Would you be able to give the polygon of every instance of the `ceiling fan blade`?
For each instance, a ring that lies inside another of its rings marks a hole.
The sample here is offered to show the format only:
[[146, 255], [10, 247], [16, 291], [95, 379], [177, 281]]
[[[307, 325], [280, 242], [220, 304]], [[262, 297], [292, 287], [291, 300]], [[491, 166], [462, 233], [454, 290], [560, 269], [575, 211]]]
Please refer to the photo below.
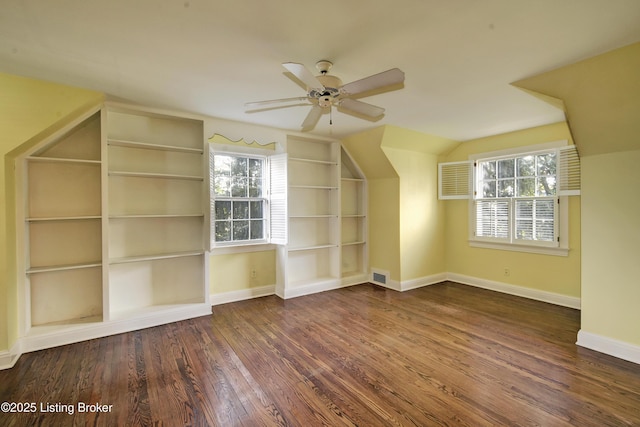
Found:
[[282, 63], [283, 67], [293, 74], [297, 78], [305, 84], [309, 88], [323, 93], [325, 89], [321, 82], [303, 65], [298, 63], [288, 62], [290, 63]]
[[404, 82], [404, 72], [397, 68], [393, 68], [384, 72], [373, 75], [344, 85], [340, 89], [349, 95], [353, 95], [377, 89], [402, 83]]
[[303, 122], [302, 125], [302, 130], [310, 130], [314, 128], [319, 120], [323, 112], [323, 108], [318, 105], [314, 105]]
[[376, 119], [381, 117], [384, 113], [386, 109], [379, 107], [358, 100], [350, 99], [346, 98], [341, 100], [338, 106], [347, 113], [352, 112], [358, 115], [366, 116], [372, 119]]
[[245, 103], [245, 109], [247, 110], [263, 108], [275, 104], [280, 104], [308, 101], [308, 97], [295, 97], [291, 98], [287, 98], [268, 100], [252, 102]]

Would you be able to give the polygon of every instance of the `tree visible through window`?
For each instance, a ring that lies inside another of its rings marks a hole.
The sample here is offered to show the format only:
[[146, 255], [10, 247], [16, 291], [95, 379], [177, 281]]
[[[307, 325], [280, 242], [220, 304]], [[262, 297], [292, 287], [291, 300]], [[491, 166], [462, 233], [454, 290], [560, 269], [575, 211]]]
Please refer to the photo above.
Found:
[[230, 154], [214, 154], [213, 159], [213, 172], [212, 176], [214, 192], [214, 205], [212, 222], [214, 222], [214, 237], [216, 242], [238, 242], [264, 240], [266, 235], [265, 158], [234, 155]]

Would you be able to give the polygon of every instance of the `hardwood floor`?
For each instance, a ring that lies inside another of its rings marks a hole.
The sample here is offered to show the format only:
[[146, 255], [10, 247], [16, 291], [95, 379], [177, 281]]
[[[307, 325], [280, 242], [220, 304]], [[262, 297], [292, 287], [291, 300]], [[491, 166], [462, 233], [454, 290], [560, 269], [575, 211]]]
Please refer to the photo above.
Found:
[[[575, 346], [579, 311], [447, 282], [402, 293], [367, 284], [284, 301], [274, 296], [214, 307], [214, 315], [23, 355], [14, 368], [0, 372], [0, 402], [36, 403], [35, 413], [0, 413], [1, 426], [129, 425], [330, 426], [532, 425], [551, 426], [605, 426], [640, 425], [640, 366]], [[105, 412], [88, 412], [81, 404], [103, 403]]]

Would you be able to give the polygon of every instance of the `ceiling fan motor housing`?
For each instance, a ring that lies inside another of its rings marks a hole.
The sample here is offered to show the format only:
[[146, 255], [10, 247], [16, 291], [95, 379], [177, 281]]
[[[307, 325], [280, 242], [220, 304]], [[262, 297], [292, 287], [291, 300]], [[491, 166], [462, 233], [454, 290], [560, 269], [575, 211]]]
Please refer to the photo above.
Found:
[[341, 93], [339, 89], [342, 85], [342, 81], [338, 77], [326, 74], [323, 74], [316, 77], [324, 87], [324, 91], [320, 91], [313, 89], [310, 90], [308, 96], [312, 98], [318, 99], [318, 102], [321, 107], [329, 107], [332, 103]]

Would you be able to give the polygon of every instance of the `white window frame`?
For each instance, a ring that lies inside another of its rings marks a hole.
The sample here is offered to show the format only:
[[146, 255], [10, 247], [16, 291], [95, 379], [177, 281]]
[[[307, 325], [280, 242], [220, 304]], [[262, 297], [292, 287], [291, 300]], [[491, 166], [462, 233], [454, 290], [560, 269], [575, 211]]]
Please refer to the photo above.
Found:
[[[510, 207], [509, 220], [510, 236], [508, 240], [476, 236], [476, 208], [478, 200], [487, 200], [476, 197], [478, 189], [476, 187], [478, 181], [476, 173], [477, 168], [473, 168], [472, 175], [473, 195], [469, 201], [469, 246], [476, 247], [535, 253], [564, 256], [568, 255], [569, 249], [568, 228], [569, 224], [568, 203], [568, 197], [561, 195], [554, 196], [557, 201], [554, 221], [556, 238], [553, 242], [515, 240], [511, 235], [513, 231], [515, 198], [503, 198], [509, 201]], [[566, 140], [536, 145], [476, 154], [468, 156], [471, 164], [482, 160], [518, 157], [530, 154], [535, 154], [560, 148], [568, 145]]]
[[[284, 197], [286, 206], [286, 194], [273, 195], [272, 186], [284, 187], [282, 183], [272, 179], [272, 160], [279, 158], [286, 158], [286, 154], [271, 152], [267, 150], [254, 148], [211, 143], [210, 147], [208, 164], [210, 177], [209, 193], [210, 205], [210, 237], [209, 248], [212, 253], [219, 254], [260, 251], [274, 249], [276, 245], [286, 243], [286, 230], [279, 230], [276, 237], [272, 231], [272, 221], [282, 222], [282, 216], [286, 217], [286, 211], [274, 214], [272, 210], [274, 204], [270, 203], [273, 196], [280, 199]], [[264, 239], [216, 242], [215, 237], [215, 204], [216, 198], [214, 193], [215, 176], [213, 166], [214, 156], [219, 154], [233, 156], [263, 159], [263, 193], [260, 199], [264, 200], [263, 209], [263, 216], [265, 220], [264, 231]], [[278, 180], [284, 179], [284, 184], [286, 189], [286, 170], [283, 170]], [[287, 161], [277, 161], [280, 166]]]

